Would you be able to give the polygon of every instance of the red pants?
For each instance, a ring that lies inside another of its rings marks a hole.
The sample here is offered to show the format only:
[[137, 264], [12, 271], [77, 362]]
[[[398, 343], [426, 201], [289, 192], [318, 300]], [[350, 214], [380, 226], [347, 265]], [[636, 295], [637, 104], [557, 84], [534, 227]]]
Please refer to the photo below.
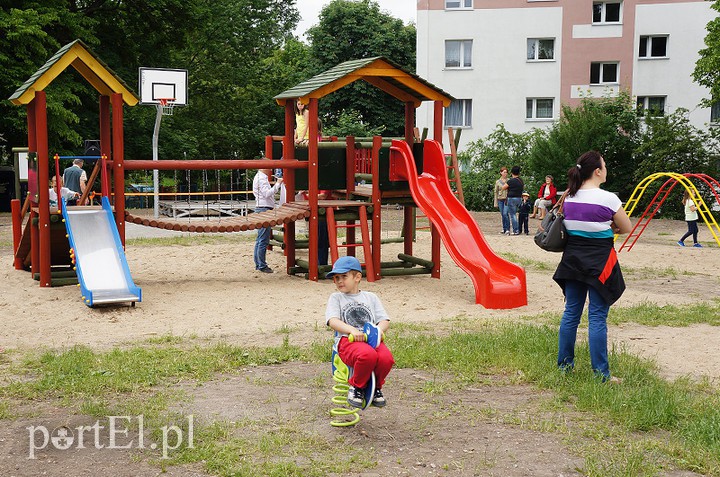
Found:
[[394, 359], [390, 351], [385, 344], [381, 342], [377, 349], [373, 348], [365, 342], [349, 342], [346, 336], [340, 339], [338, 347], [338, 353], [342, 361], [349, 367], [353, 368], [353, 375], [349, 378], [348, 383], [352, 386], [359, 388], [365, 388], [372, 372], [375, 372], [377, 383], [377, 388], [381, 388], [394, 363]]

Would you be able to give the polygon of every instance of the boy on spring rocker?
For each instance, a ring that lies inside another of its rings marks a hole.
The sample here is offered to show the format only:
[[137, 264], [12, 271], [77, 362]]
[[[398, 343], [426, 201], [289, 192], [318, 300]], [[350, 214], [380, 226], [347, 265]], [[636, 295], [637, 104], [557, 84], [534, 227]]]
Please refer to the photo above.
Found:
[[[389, 328], [389, 318], [379, 298], [374, 293], [358, 290], [362, 277], [361, 263], [354, 257], [346, 256], [338, 259], [331, 270], [325, 276], [332, 279], [338, 291], [330, 296], [326, 310], [326, 324], [336, 332], [335, 345], [341, 360], [349, 367], [353, 368], [353, 375], [348, 379], [349, 389], [347, 399], [349, 406], [363, 408], [364, 391], [374, 370], [377, 383], [371, 405], [379, 407], [385, 406], [386, 402], [381, 389], [394, 363], [394, 359], [390, 351], [382, 341], [375, 349], [366, 342], [366, 334], [362, 331], [366, 322], [377, 326], [383, 335]], [[348, 339], [352, 334], [352, 341]]]

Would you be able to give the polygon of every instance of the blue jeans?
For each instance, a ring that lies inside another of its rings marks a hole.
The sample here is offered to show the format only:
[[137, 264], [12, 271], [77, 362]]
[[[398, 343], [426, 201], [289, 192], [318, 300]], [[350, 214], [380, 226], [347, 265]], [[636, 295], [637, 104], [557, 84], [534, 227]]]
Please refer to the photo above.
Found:
[[609, 310], [609, 306], [598, 292], [591, 286], [585, 283], [568, 279], [565, 283], [565, 293], [566, 303], [559, 330], [558, 366], [563, 369], [574, 368], [575, 344], [577, 331], [587, 296], [589, 295], [588, 318], [588, 341], [592, 368], [595, 373], [601, 375], [604, 380], [610, 379], [610, 374], [608, 362], [607, 339], [607, 317]]
[[[260, 270], [268, 267], [266, 260], [267, 247], [269, 244], [272, 233], [271, 227], [267, 227], [258, 229], [254, 252], [255, 269]], [[255, 207], [255, 214], [273, 209], [268, 207]]]
[[506, 232], [510, 230], [510, 224], [509, 219], [507, 213], [507, 208], [506, 199], [498, 200], [498, 207], [501, 215], [502, 227], [503, 232]]
[[522, 202], [521, 197], [509, 197], [507, 200], [506, 211], [510, 221], [512, 225], [512, 231], [515, 235], [519, 233], [519, 229], [517, 217], [518, 209]]

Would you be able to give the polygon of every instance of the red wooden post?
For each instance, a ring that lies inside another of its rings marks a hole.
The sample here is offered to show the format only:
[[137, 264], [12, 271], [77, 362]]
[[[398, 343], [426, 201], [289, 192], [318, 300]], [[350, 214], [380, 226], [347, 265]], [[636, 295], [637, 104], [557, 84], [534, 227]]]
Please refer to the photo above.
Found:
[[38, 193], [39, 197], [38, 206], [39, 255], [40, 287], [51, 287], [51, 245], [49, 203], [49, 189], [48, 185], [49, 171], [49, 161], [47, 127], [46, 95], [45, 91], [37, 91], [33, 102], [35, 106], [36, 138], [37, 143]]
[[[405, 205], [403, 213], [403, 226], [404, 248], [404, 253], [408, 255], [412, 255], [413, 245], [413, 234], [414, 230], [413, 226], [415, 219], [415, 207], [413, 206]], [[415, 116], [416, 110], [413, 102], [405, 102], [405, 140], [411, 147], [414, 142], [414, 136]]]
[[319, 168], [318, 155], [317, 133], [318, 117], [318, 100], [315, 98], [311, 98], [309, 104], [309, 122], [308, 126], [309, 130], [308, 151], [308, 191], [310, 208], [309, 229], [308, 254], [309, 260], [309, 274], [308, 278], [313, 281], [317, 281], [319, 273], [318, 268], [318, 222], [319, 218], [318, 197], [319, 192], [318, 183]]
[[[440, 278], [440, 238], [439, 233], [434, 225], [431, 224], [431, 255], [434, 266], [431, 275], [434, 278]], [[442, 135], [443, 125], [443, 106], [442, 101], [434, 101], [433, 136], [434, 140], [438, 142], [442, 147], [443, 133]]]
[[381, 229], [382, 225], [381, 220], [381, 195], [379, 175], [380, 169], [379, 153], [382, 146], [382, 136], [374, 136], [373, 140], [371, 160], [372, 174], [372, 202], [373, 206], [372, 219], [372, 259], [374, 263], [374, 271], [376, 280], [381, 280]]
[[125, 224], [124, 220], [125, 214], [124, 175], [123, 110], [123, 101], [121, 93], [113, 93], [111, 99], [112, 104], [113, 166], [113, 186], [115, 194], [114, 198], [115, 218], [116, 223], [121, 242], [124, 249], [125, 243]]
[[[39, 273], [39, 240], [37, 224], [33, 224], [35, 218], [37, 220], [37, 214], [33, 209], [33, 204], [37, 205], [37, 197], [30, 195], [30, 191], [38, 189], [37, 170], [34, 175], [29, 174], [29, 182], [32, 181], [36, 182], [28, 187], [30, 211], [29, 219], [30, 221], [30, 238], [31, 248], [30, 252], [31, 268], [31, 274], [34, 278], [34, 273]], [[33, 99], [27, 106], [28, 144], [29, 152], [37, 153], [36, 116], [35, 111], [36, 99]], [[37, 156], [36, 158], [36, 169], [37, 167]]]
[[100, 134], [100, 142], [101, 156], [105, 156], [105, 160], [101, 159], [102, 163], [101, 178], [101, 191], [103, 196], [109, 197], [108, 179], [108, 175], [111, 171], [107, 170], [106, 162], [112, 158], [110, 115], [110, 96], [101, 95], [99, 99], [99, 112]]
[[[294, 141], [294, 128], [295, 124], [294, 105], [294, 100], [287, 100], [285, 106], [285, 134], [283, 138], [283, 160], [291, 160], [295, 159]], [[295, 266], [296, 255], [295, 228], [295, 221], [285, 224], [285, 232], [284, 236], [286, 257], [286, 273], [289, 273], [290, 268]], [[295, 170], [291, 171], [285, 170], [283, 176], [287, 195], [289, 199], [294, 199], [295, 191]]]

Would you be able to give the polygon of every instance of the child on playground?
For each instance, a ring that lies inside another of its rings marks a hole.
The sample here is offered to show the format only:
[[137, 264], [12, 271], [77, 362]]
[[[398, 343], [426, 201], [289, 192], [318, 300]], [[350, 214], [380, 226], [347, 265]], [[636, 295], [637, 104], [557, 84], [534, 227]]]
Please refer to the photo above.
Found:
[[[362, 408], [364, 391], [374, 370], [376, 378], [376, 389], [371, 404], [378, 407], [386, 406], [386, 402], [381, 389], [394, 363], [394, 358], [383, 341], [375, 349], [366, 343], [366, 337], [362, 330], [365, 323], [369, 322], [377, 325], [383, 335], [389, 328], [389, 318], [379, 298], [373, 293], [359, 290], [362, 275], [361, 263], [354, 257], [346, 256], [338, 259], [333, 266], [332, 270], [326, 274], [326, 278], [332, 278], [338, 291], [330, 296], [326, 310], [326, 324], [336, 332], [335, 346], [342, 361], [349, 367], [355, 368], [348, 382], [350, 386], [347, 398], [348, 404], [354, 407]], [[353, 336], [352, 343], [348, 338], [349, 334]]]
[[692, 235], [694, 243], [693, 247], [700, 248], [703, 246], [698, 242], [698, 224], [697, 226], [698, 218], [697, 207], [691, 194], [686, 189], [683, 194], [682, 201], [684, 206], [685, 220], [689, 229], [680, 239], [677, 243], [684, 248], [685, 245], [684, 240]]
[[519, 227], [520, 233], [524, 232], [527, 236], [529, 233], [529, 219], [530, 213], [533, 209], [533, 204], [529, 200], [529, 193], [525, 191], [522, 194], [522, 201], [519, 207], [518, 212]]
[[[56, 182], [56, 176], [53, 176], [50, 182], [49, 195], [49, 205], [52, 207], [58, 207], [58, 198], [56, 190], [57, 187]], [[81, 195], [63, 186], [62, 177], [60, 179], [60, 194], [66, 201], [70, 201], [78, 198]]]

